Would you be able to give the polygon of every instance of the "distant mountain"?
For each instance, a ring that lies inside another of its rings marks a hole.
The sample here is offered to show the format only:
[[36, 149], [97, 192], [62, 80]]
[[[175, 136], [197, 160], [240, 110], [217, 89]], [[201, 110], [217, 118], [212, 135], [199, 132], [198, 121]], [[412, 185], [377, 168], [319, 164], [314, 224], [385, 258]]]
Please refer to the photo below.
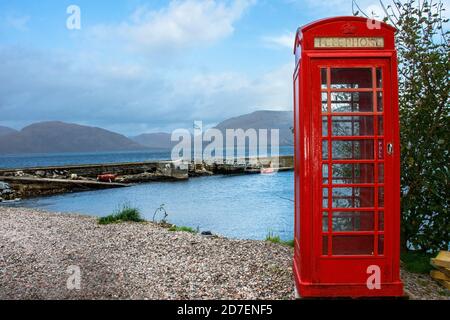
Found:
[[137, 143], [138, 143], [149, 148], [156, 149], [171, 149], [176, 143], [177, 142], [173, 143], [171, 141], [171, 134], [167, 133], [147, 133], [132, 137], [129, 138], [131, 139]]
[[258, 111], [251, 113], [228, 119], [218, 124], [216, 128], [224, 132], [228, 129], [241, 129], [245, 130], [253, 128], [257, 130], [262, 129], [279, 129], [280, 146], [293, 145], [293, 134], [291, 129], [293, 126], [293, 112], [289, 111], [268, 111], [264, 110], [262, 111]]
[[141, 150], [146, 148], [122, 135], [99, 128], [61, 122], [43, 122], [34, 124], [24, 128], [19, 132], [13, 133], [6, 136], [0, 136], [0, 154], [33, 153], [53, 153], [76, 152], [93, 152], [116, 151]]
[[8, 127], [2, 126], [0, 126], [0, 136], [9, 135], [7, 134], [17, 133], [18, 131], [14, 129]]
[[[293, 125], [293, 112], [285, 111], [257, 111], [250, 114], [243, 115], [226, 120], [220, 123], [215, 127], [223, 132], [225, 137], [226, 129], [241, 129], [246, 130], [252, 128], [257, 130], [262, 129], [280, 129], [280, 146], [293, 145], [293, 135], [291, 129]], [[149, 148], [158, 149], [170, 149], [178, 142], [171, 142], [171, 134], [167, 133], [147, 133], [129, 138], [134, 141]]]
[[[119, 134], [99, 128], [55, 121], [33, 124], [24, 128], [20, 131], [0, 126], [0, 154], [43, 153], [88, 152], [127, 151], [149, 149], [170, 149], [178, 142], [171, 142], [171, 133], [148, 133], [129, 138]], [[293, 145], [293, 135], [291, 129], [293, 125], [293, 113], [288, 111], [257, 111], [252, 113], [228, 119], [218, 124], [216, 128], [220, 130], [225, 134], [226, 129], [276, 129], [280, 129], [280, 146]]]

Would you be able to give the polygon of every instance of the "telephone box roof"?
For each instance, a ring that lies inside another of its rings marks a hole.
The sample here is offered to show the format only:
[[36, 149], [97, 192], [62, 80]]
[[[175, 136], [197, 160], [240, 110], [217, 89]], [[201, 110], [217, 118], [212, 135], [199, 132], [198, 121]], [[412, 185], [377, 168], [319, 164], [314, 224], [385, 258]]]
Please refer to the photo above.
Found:
[[314, 33], [322, 34], [326, 30], [327, 35], [342, 36], [353, 36], [362, 35], [366, 36], [368, 35], [377, 34], [381, 36], [385, 35], [394, 35], [397, 30], [396, 28], [386, 23], [376, 20], [361, 17], [351, 16], [339, 16], [337, 17], [325, 18], [313, 22], [298, 28], [295, 39], [294, 48], [294, 53], [307, 34]]

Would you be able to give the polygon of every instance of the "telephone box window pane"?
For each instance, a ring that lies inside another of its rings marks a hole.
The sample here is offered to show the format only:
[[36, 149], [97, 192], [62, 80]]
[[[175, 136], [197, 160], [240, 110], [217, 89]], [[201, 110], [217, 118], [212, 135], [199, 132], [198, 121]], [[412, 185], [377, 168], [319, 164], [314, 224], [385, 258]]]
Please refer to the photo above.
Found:
[[374, 255], [374, 235], [356, 235], [352, 236], [348, 235], [343, 236], [333, 236], [332, 241], [332, 255]]
[[383, 112], [384, 108], [383, 103], [383, 94], [382, 92], [378, 92], [377, 95], [377, 111], [379, 112]]
[[384, 117], [382, 116], [378, 116], [378, 135], [383, 136], [384, 134]]
[[374, 133], [374, 120], [372, 116], [336, 116], [332, 118], [332, 132], [333, 136], [372, 136]]
[[326, 92], [322, 92], [321, 96], [322, 108], [322, 112], [328, 112], [328, 94]]
[[384, 187], [380, 187], [378, 193], [378, 206], [380, 207], [384, 207]]
[[378, 223], [378, 230], [380, 231], [384, 231], [384, 212], [382, 211], [379, 212]]
[[328, 255], [328, 236], [322, 236], [322, 254], [324, 255]]
[[361, 88], [372, 88], [372, 68], [331, 68], [331, 88], [338, 89]]
[[384, 164], [380, 163], [382, 164], [378, 164], [378, 182], [380, 183], [384, 183]]
[[332, 220], [333, 230], [335, 232], [360, 231], [374, 231], [374, 212], [333, 212]]
[[322, 135], [323, 137], [327, 137], [328, 135], [328, 118], [329, 117], [326, 116], [322, 117]]
[[378, 240], [378, 254], [380, 255], [384, 255], [384, 235], [379, 235]]
[[374, 207], [374, 188], [368, 187], [347, 187], [345, 188], [333, 188], [332, 198], [332, 202], [333, 208], [355, 208]]
[[328, 184], [329, 172], [328, 168], [328, 164], [323, 164], [322, 167], [323, 183], [324, 184]]
[[323, 202], [323, 208], [328, 208], [328, 190], [327, 188], [323, 188], [323, 198], [322, 196]]
[[322, 228], [323, 232], [328, 232], [328, 212], [323, 212], [322, 221]]
[[350, 160], [354, 159], [359, 160], [370, 160], [374, 159], [374, 144], [373, 140], [341, 140], [337, 141], [332, 141], [332, 156], [334, 160]]
[[377, 88], [382, 88], [382, 70], [381, 68], [377, 68], [376, 70]]
[[327, 159], [329, 158], [328, 145], [328, 141], [326, 140], [325, 139], [322, 143], [322, 159]]
[[374, 164], [332, 164], [333, 176], [333, 184], [346, 184], [369, 183], [374, 183]]
[[331, 112], [373, 112], [373, 92], [352, 92], [354, 93], [346, 92], [331, 92]]
[[321, 71], [321, 85], [322, 89], [326, 89], [327, 87], [327, 70], [326, 68], [322, 68]]

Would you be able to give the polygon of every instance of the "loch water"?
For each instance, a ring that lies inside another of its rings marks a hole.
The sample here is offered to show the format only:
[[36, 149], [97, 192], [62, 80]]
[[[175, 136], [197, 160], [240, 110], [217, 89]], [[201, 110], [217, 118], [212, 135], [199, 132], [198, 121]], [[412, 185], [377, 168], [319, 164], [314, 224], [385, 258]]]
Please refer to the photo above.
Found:
[[[203, 231], [208, 231], [232, 238], [247, 239], [264, 239], [270, 233], [278, 235], [285, 240], [293, 239], [294, 206], [292, 201], [293, 197], [293, 172], [281, 172], [269, 175], [261, 174], [201, 177], [178, 182], [156, 182], [136, 185], [128, 188], [112, 189], [66, 194], [21, 201], [20, 206], [42, 209], [55, 212], [80, 213], [95, 216], [104, 216], [110, 214], [123, 205], [129, 205], [139, 208], [146, 220], [152, 220], [155, 210], [163, 204], [168, 214], [167, 221], [180, 226], [186, 226]], [[162, 215], [158, 214], [156, 219], [161, 219]]]
[[[186, 181], [174, 182], [157, 182], [135, 185], [128, 188], [112, 189], [65, 194], [22, 201], [15, 205], [55, 212], [86, 214], [92, 216], [107, 216], [125, 204], [139, 208], [146, 220], [152, 220], [155, 210], [163, 204], [168, 214], [167, 221], [180, 226], [186, 226], [203, 231], [210, 231], [230, 238], [263, 240], [269, 233], [280, 236], [284, 240], [293, 239], [294, 208], [293, 202], [294, 190], [293, 172], [281, 172], [272, 174], [233, 175], [192, 178]], [[127, 152], [123, 153], [77, 154], [13, 156], [0, 156], [0, 167], [15, 167], [61, 165], [69, 164], [127, 162], [166, 159], [170, 155], [159, 152]], [[283, 149], [281, 153], [288, 154], [290, 150]], [[158, 214], [157, 219], [162, 217]]]

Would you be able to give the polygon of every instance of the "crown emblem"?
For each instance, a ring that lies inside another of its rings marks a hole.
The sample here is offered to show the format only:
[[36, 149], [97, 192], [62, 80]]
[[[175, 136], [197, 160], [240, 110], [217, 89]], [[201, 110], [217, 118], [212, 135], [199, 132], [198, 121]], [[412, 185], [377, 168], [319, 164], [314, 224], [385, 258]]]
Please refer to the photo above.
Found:
[[354, 34], [356, 31], [356, 27], [353, 25], [349, 23], [347, 23], [342, 26], [342, 30], [341, 28], [343, 34]]

